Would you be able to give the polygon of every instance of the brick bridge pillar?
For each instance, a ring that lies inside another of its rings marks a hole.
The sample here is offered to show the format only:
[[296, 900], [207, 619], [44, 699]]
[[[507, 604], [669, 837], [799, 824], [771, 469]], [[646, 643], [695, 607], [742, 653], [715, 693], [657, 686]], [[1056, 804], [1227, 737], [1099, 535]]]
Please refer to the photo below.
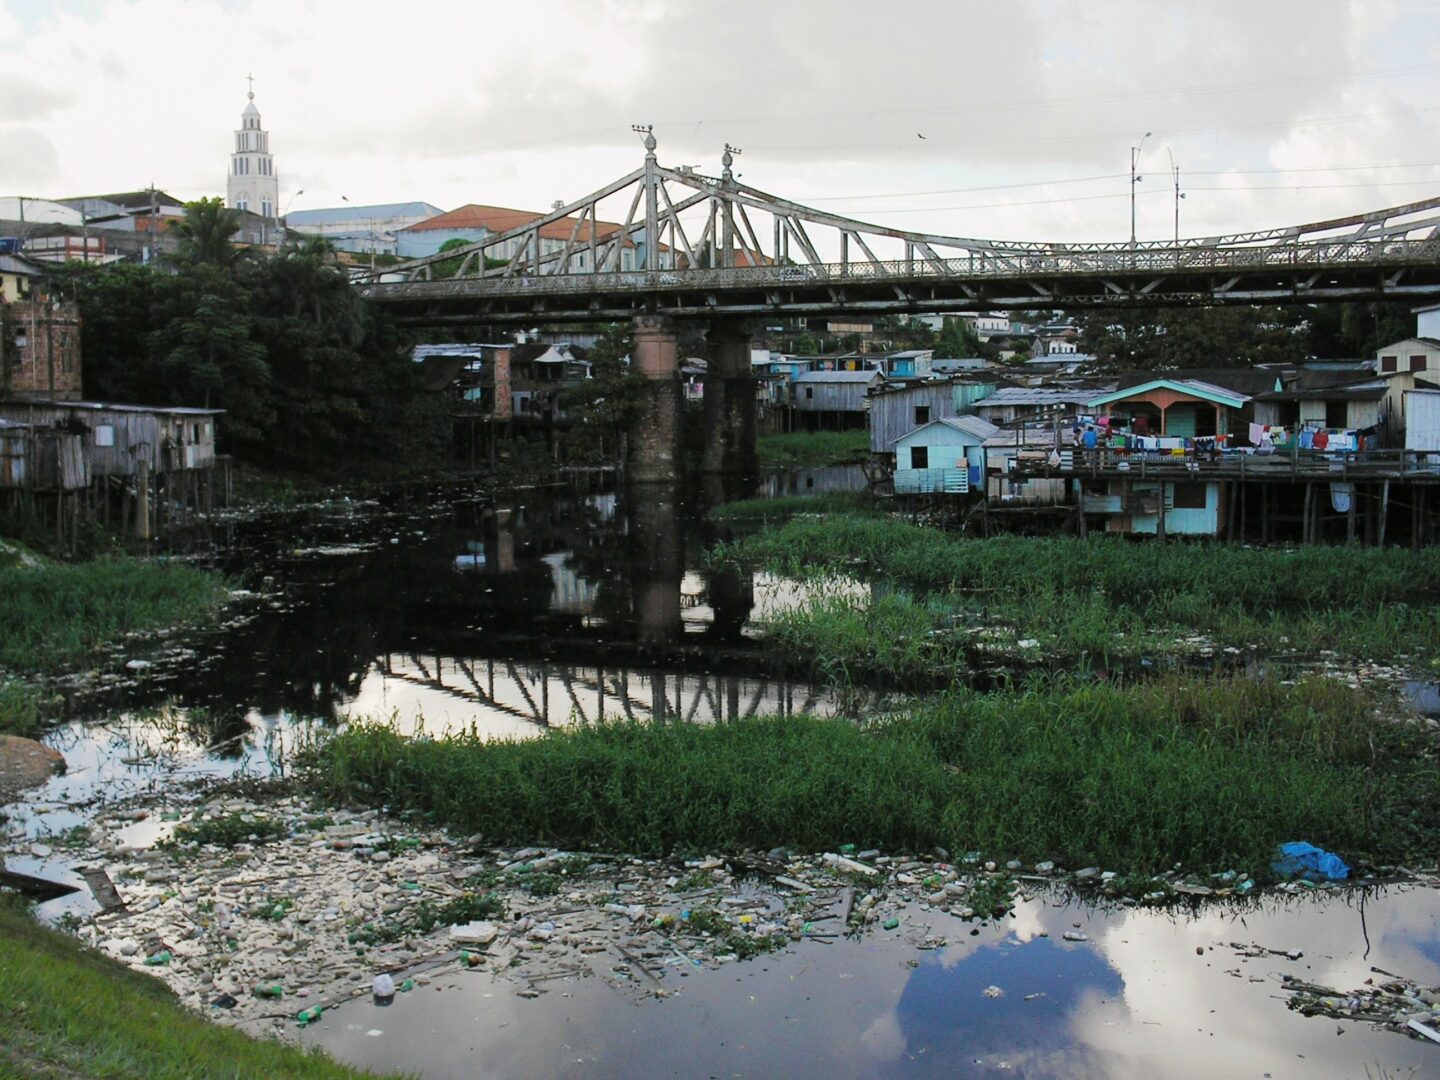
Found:
[[630, 431], [628, 473], [630, 481], [638, 483], [674, 483], [680, 476], [682, 389], [679, 371], [677, 338], [670, 321], [664, 317], [644, 315], [634, 318], [632, 334], [632, 363], [647, 380], [646, 394], [639, 417]]
[[702, 466], [703, 473], [748, 478], [758, 476], [756, 400], [756, 383], [753, 377], [750, 358], [752, 334], [741, 320], [717, 320], [712, 323], [707, 336], [710, 344], [708, 366], [704, 383], [705, 439]]

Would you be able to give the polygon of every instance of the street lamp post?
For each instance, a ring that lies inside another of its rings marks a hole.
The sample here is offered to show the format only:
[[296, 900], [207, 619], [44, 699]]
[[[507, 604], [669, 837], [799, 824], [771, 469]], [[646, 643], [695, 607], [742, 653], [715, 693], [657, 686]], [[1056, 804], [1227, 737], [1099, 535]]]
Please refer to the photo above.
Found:
[[1136, 184], [1144, 178], [1137, 175], [1137, 167], [1139, 156], [1145, 141], [1152, 133], [1147, 131], [1140, 139], [1138, 145], [1131, 146], [1130, 171], [1130, 192], [1131, 226], [1130, 243], [1133, 249], [1137, 242], [1136, 227]]
[[1169, 146], [1167, 144], [1167, 153], [1169, 157], [1172, 176], [1174, 184], [1174, 244], [1178, 249], [1179, 230], [1180, 200], [1185, 199], [1185, 194], [1180, 191], [1180, 171], [1178, 166], [1175, 162]]
[[[368, 228], [368, 235], [371, 259], [371, 270], [373, 274], [376, 267], [376, 241], [375, 218], [366, 216]], [[348, 197], [342, 194], [341, 196], [342, 200], [353, 207], [354, 205]]]

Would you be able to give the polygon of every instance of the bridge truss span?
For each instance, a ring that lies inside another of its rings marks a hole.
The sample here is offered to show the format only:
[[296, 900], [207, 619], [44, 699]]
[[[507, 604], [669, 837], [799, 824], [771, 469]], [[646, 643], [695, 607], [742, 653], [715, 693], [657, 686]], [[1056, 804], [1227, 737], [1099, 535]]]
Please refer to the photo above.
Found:
[[1224, 236], [1137, 243], [1051, 243], [958, 238], [884, 227], [811, 208], [739, 182], [733, 171], [735, 148], [726, 146], [719, 178], [658, 164], [653, 135], [644, 130], [647, 153], [643, 167], [574, 202], [470, 245], [382, 270], [361, 281], [365, 294], [390, 308], [399, 321], [419, 324], [614, 321], [645, 315], [697, 318], [962, 311], [1062, 307], [1321, 302], [1440, 297], [1440, 197], [1359, 215], [1306, 225]]

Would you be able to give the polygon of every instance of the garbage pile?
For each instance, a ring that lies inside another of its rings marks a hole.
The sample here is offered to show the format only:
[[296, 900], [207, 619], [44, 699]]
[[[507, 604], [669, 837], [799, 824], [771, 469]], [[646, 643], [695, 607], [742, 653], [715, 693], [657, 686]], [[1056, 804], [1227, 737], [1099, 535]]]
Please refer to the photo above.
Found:
[[1337, 1020], [1360, 1021], [1440, 1044], [1440, 987], [1428, 987], [1372, 966], [1371, 971], [1380, 978], [1367, 979], [1363, 988], [1347, 993], [1289, 976], [1282, 977], [1281, 988], [1291, 995], [1287, 1006], [1307, 1016], [1321, 1016]]
[[[1001, 914], [1013, 905], [1016, 886], [1059, 876], [1049, 864], [1026, 876], [1018, 862], [1000, 868], [973, 855], [954, 866], [945, 851], [918, 859], [850, 849], [798, 857], [781, 849], [675, 862], [534, 848], [501, 850], [386, 818], [377, 811], [317, 811], [300, 798], [254, 798], [202, 791], [193, 804], [177, 809], [175, 792], [110, 805], [85, 836], [72, 837], [68, 853], [85, 875], [113, 885], [110, 908], [80, 919], [79, 936], [118, 959], [165, 979], [186, 1004], [252, 1030], [310, 1021], [336, 1005], [363, 996], [381, 1004], [422, 988], [445, 989], [465, 978], [484, 977], [526, 998], [538, 997], [568, 978], [598, 977], [639, 1001], [670, 996], [689, 975], [779, 949], [829, 945], [846, 933], [891, 932], [922, 949], [940, 948], [967, 923]], [[120, 837], [147, 813], [164, 819], [167, 838], [151, 847], [130, 847]]]

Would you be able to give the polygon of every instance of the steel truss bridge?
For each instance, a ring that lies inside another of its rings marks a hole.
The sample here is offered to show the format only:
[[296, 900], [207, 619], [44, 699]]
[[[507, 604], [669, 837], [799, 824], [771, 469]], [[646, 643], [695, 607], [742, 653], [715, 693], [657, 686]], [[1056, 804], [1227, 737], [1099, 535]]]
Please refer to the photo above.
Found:
[[[739, 182], [732, 171], [736, 148], [725, 146], [720, 178], [658, 164], [653, 133], [645, 133], [644, 166], [569, 205], [471, 245], [386, 268], [362, 280], [363, 294], [389, 307], [398, 321], [414, 324], [615, 321], [641, 316], [697, 318], [964, 311], [999, 309], [1168, 306], [1426, 298], [1440, 296], [1440, 197], [1314, 224], [1231, 235], [1160, 242], [1067, 244], [966, 239], [888, 228], [816, 210]], [[608, 222], [601, 217], [601, 204], [629, 211]]]

